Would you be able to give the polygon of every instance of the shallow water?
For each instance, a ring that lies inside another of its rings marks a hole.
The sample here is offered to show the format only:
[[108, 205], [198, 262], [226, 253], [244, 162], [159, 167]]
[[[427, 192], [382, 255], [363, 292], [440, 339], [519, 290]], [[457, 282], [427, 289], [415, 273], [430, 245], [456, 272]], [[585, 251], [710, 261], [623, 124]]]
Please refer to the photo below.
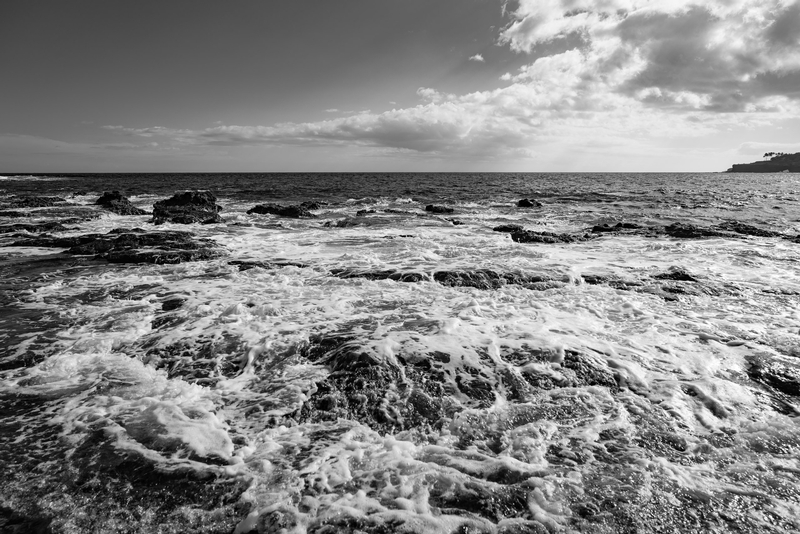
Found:
[[[117, 264], [52, 248], [0, 247], [0, 452], [0, 526], [20, 532], [49, 527], [52, 532], [354, 532], [467, 533], [588, 532], [795, 532], [800, 530], [800, 360], [800, 243], [800, 179], [796, 175], [441, 175], [221, 175], [13, 177], [0, 178], [0, 194], [61, 195], [70, 206], [29, 209], [29, 216], [6, 223], [79, 218], [63, 236], [151, 226], [148, 216], [117, 216], [91, 206], [103, 190], [122, 189], [139, 208], [184, 189], [209, 189], [218, 196], [225, 223], [208, 225], [161, 225], [213, 239], [225, 253], [219, 259], [175, 265]], [[643, 232], [604, 233], [573, 243], [518, 243], [492, 227], [516, 223], [530, 230], [584, 235], [596, 224], [623, 222], [656, 228], [679, 222], [708, 227], [732, 220], [783, 234], [772, 238], [747, 235], [688, 239]], [[256, 203], [327, 200], [314, 220], [245, 214]], [[455, 208], [451, 215], [431, 215], [423, 210], [430, 202]], [[514, 206], [521, 197], [537, 198], [544, 207], [526, 210]], [[15, 240], [0, 234], [0, 246]]]

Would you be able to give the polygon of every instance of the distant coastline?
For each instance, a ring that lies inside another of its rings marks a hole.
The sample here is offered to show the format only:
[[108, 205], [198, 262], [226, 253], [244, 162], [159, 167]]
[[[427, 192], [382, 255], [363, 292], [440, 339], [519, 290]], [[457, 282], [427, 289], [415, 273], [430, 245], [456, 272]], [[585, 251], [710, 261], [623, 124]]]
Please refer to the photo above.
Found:
[[770, 158], [762, 161], [740, 164], [734, 164], [725, 172], [732, 173], [741, 173], [745, 172], [752, 173], [767, 173], [790, 172], [800, 172], [800, 153], [789, 154], [779, 153], [768, 153], [763, 157]]

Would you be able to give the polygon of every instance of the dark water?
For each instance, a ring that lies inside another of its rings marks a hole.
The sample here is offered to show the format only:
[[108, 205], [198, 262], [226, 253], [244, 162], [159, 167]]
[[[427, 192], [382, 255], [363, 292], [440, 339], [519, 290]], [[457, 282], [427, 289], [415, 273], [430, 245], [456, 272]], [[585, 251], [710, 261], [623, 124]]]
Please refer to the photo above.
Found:
[[[216, 244], [214, 259], [169, 265], [109, 262], [102, 257], [31, 244], [38, 235], [21, 230], [0, 234], [0, 495], [0, 532], [88, 532], [495, 533], [800, 532], [800, 269], [800, 177], [790, 174], [165, 174], [161, 175], [44, 175], [0, 178], [0, 210], [14, 209], [26, 216], [0, 218], [0, 231], [13, 225], [61, 221], [65, 228], [48, 234], [62, 239], [120, 229], [184, 230]], [[121, 190], [143, 210], [179, 190], [211, 190], [218, 198], [224, 223], [153, 226], [149, 216], [121, 216], [102, 211], [93, 202], [105, 190]], [[328, 202], [308, 220], [245, 213], [256, 203]], [[40, 208], [11, 208], [15, 195], [61, 196], [68, 202]], [[492, 228], [512, 223], [523, 227], [539, 240], [524, 243]], [[423, 209], [430, 203], [451, 207], [453, 213], [433, 214]], [[521, 197], [541, 201], [539, 208], [517, 208]]]

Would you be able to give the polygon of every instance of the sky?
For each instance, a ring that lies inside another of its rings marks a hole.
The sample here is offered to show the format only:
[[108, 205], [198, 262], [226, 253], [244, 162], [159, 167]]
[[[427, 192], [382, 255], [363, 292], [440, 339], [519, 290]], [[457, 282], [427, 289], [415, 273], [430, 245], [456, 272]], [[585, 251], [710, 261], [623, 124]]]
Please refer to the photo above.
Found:
[[29, 172], [682, 172], [725, 171], [731, 164], [759, 160], [765, 152], [800, 152], [800, 0], [302, 0], [280, 1], [137, 0], [133, 2], [98, 0], [3, 0], [0, 4], [0, 173]]

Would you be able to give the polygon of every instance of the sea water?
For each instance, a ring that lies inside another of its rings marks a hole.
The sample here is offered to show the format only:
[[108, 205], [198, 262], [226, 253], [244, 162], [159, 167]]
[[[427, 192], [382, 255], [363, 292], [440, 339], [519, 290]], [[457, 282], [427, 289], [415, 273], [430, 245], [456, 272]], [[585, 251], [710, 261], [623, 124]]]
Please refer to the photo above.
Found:
[[[0, 177], [0, 195], [59, 195], [69, 202], [6, 219], [0, 225], [70, 219], [65, 236], [107, 232], [116, 228], [152, 228], [149, 216], [119, 216], [92, 205], [104, 190], [119, 189], [144, 210], [180, 190], [211, 190], [222, 207], [223, 224], [159, 226], [163, 230], [188, 230], [219, 245], [219, 259], [173, 265], [115, 264], [50, 248], [11, 246], [21, 235], [0, 234], [0, 531], [21, 532], [513, 533], [800, 532], [800, 242], [800, 179], [796, 175], [696, 174], [250, 174], [246, 175], [10, 176]], [[710, 228], [734, 221], [775, 233], [769, 236], [741, 234], [688, 239], [651, 231], [676, 222]], [[245, 213], [259, 202], [294, 204], [306, 200], [325, 202], [310, 220]], [[524, 243], [492, 228], [505, 224], [582, 238], [573, 242]], [[624, 222], [641, 227], [638, 231], [592, 232], [594, 226]], [[454, 208], [448, 215], [426, 212], [428, 203]], [[518, 208], [521, 198], [537, 199], [542, 207]]]

